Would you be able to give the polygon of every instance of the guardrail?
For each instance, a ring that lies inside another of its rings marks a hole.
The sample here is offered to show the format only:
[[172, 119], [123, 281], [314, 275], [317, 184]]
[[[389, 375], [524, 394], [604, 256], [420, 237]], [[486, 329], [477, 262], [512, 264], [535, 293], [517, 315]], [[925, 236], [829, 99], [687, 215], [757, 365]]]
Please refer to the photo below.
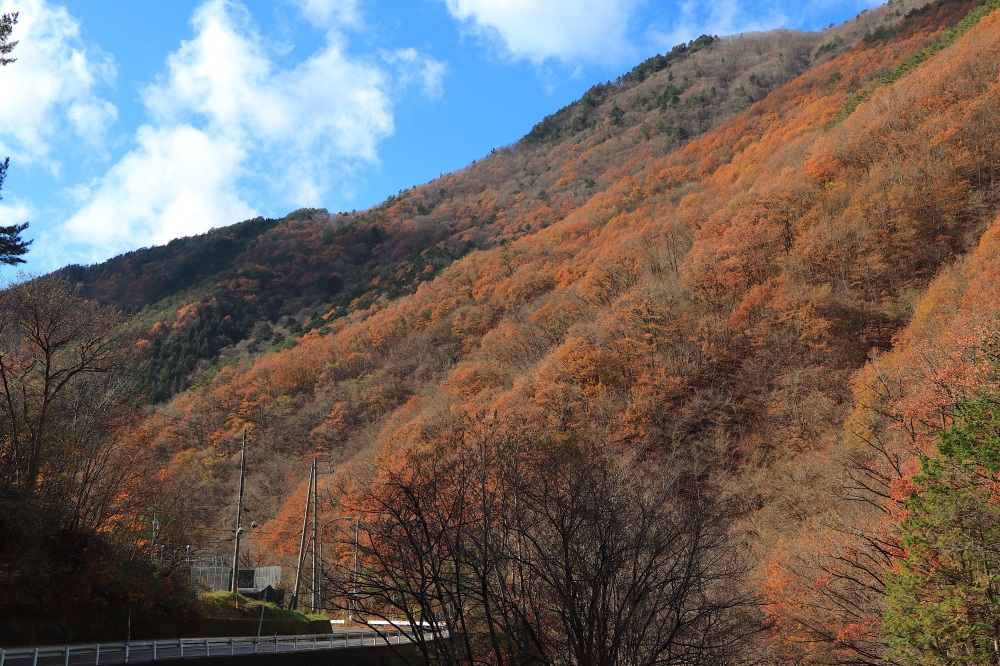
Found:
[[354, 632], [294, 636], [207, 638], [140, 641], [6, 649], [0, 649], [0, 666], [92, 666], [213, 657], [289, 653], [396, 644], [410, 641], [409, 633], [401, 630]]

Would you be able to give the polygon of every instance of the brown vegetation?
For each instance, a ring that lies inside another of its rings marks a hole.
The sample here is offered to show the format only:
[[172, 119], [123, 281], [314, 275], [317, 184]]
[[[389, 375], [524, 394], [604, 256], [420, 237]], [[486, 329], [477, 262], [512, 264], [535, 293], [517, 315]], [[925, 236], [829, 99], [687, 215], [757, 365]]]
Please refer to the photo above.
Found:
[[[744, 622], [743, 599], [765, 598], [767, 639], [739, 658], [792, 663], [883, 663], [889, 658], [881, 632], [886, 577], [901, 554], [899, 521], [911, 478], [960, 403], [976, 393], [989, 370], [984, 345], [995, 336], [996, 259], [1000, 17], [981, 11], [959, 25], [982, 2], [948, 0], [928, 5], [896, 2], [819, 36], [782, 34], [699, 40], [646, 63], [541, 123], [524, 141], [430, 184], [401, 193], [374, 210], [332, 217], [316, 210], [232, 235], [234, 261], [209, 287], [188, 285], [140, 314], [147, 345], [167, 347], [185, 331], [213, 331], [192, 388], [159, 406], [150, 418], [150, 454], [162, 469], [162, 480], [199, 499], [176, 510], [201, 529], [195, 540], [203, 550], [223, 548], [238, 432], [253, 431], [249, 514], [263, 526], [249, 537], [251, 557], [293, 558], [308, 458], [319, 451], [340, 466], [340, 477], [322, 483], [324, 520], [346, 513], [363, 518], [367, 612], [446, 612], [463, 655], [546, 654], [603, 650], [615, 640], [541, 608], [565, 612], [629, 578], [620, 570], [601, 580], [564, 527], [569, 523], [595, 543], [621, 546], [658, 576], [686, 553], [652, 557], [660, 533], [633, 529], [647, 521], [708, 559], [688, 558], [711, 589], [697, 589], [697, 601], [722, 612], [714, 629]], [[627, 622], [614, 630], [632, 645], [673, 646], [659, 637], [638, 636]], [[685, 616], [693, 598], [683, 594], [649, 610]], [[580, 575], [587, 593], [568, 599], [558, 583]], [[596, 509], [620, 495], [622, 520]], [[86, 288], [106, 296], [113, 270]], [[413, 562], [401, 580], [386, 558]], [[293, 341], [261, 354], [259, 346], [287, 336]], [[244, 318], [270, 317], [270, 328], [243, 325]], [[720, 644], [715, 664], [736, 657]], [[551, 553], [575, 553], [571, 568]], [[751, 572], [740, 568], [749, 556], [761, 563]], [[720, 535], [740, 537], [738, 554]], [[623, 460], [642, 470], [627, 477]], [[228, 359], [208, 368], [213, 352]]]

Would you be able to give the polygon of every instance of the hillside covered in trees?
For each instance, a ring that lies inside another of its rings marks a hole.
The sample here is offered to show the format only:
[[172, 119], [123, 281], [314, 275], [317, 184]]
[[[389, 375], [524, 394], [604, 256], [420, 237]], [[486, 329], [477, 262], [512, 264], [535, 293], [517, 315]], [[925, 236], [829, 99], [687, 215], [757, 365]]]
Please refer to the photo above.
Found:
[[[295, 570], [311, 463], [320, 458], [318, 522], [326, 527], [326, 603], [377, 617], [443, 618], [450, 642], [420, 644], [427, 660], [487, 663], [598, 663], [973, 664], [997, 660], [996, 527], [1000, 265], [1000, 1], [893, 2], [814, 35], [785, 32], [700, 38], [650, 59], [540, 122], [526, 137], [456, 172], [390, 197], [372, 210], [337, 213], [303, 208], [280, 220], [258, 219], [61, 273], [102, 307], [126, 312], [132, 375], [128, 458], [156, 480], [142, 507], [108, 508], [104, 523], [141, 531], [156, 514], [160, 546], [218, 556], [230, 552], [241, 433], [250, 432], [245, 558]], [[50, 482], [58, 465], [41, 460], [30, 483]], [[24, 477], [11, 458], [7, 482], [24, 496]], [[352, 566], [356, 538], [362, 568]]]

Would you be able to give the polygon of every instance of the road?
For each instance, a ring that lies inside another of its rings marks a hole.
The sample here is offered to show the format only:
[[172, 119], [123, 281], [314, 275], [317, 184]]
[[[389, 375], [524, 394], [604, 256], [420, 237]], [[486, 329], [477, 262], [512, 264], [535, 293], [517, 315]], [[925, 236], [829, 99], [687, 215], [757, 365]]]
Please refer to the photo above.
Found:
[[39, 647], [32, 648], [0, 649], [0, 666], [87, 666], [202, 658], [207, 657], [304, 652], [318, 650], [343, 649], [349, 647], [386, 645], [409, 642], [406, 632], [394, 630], [387, 631], [334, 629], [332, 634], [293, 636], [249, 637], [186, 639]]

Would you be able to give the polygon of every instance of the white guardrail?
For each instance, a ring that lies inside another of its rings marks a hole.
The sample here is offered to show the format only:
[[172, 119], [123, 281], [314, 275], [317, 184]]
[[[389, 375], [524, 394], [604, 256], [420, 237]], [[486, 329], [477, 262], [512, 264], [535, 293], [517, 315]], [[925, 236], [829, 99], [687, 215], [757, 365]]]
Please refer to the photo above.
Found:
[[289, 653], [367, 646], [384, 646], [411, 641], [408, 632], [400, 630], [380, 630], [376, 631], [339, 631], [329, 634], [263, 637], [197, 638], [69, 645], [6, 649], [0, 648], [0, 666], [96, 666], [137, 662], [149, 662], [196, 658]]

